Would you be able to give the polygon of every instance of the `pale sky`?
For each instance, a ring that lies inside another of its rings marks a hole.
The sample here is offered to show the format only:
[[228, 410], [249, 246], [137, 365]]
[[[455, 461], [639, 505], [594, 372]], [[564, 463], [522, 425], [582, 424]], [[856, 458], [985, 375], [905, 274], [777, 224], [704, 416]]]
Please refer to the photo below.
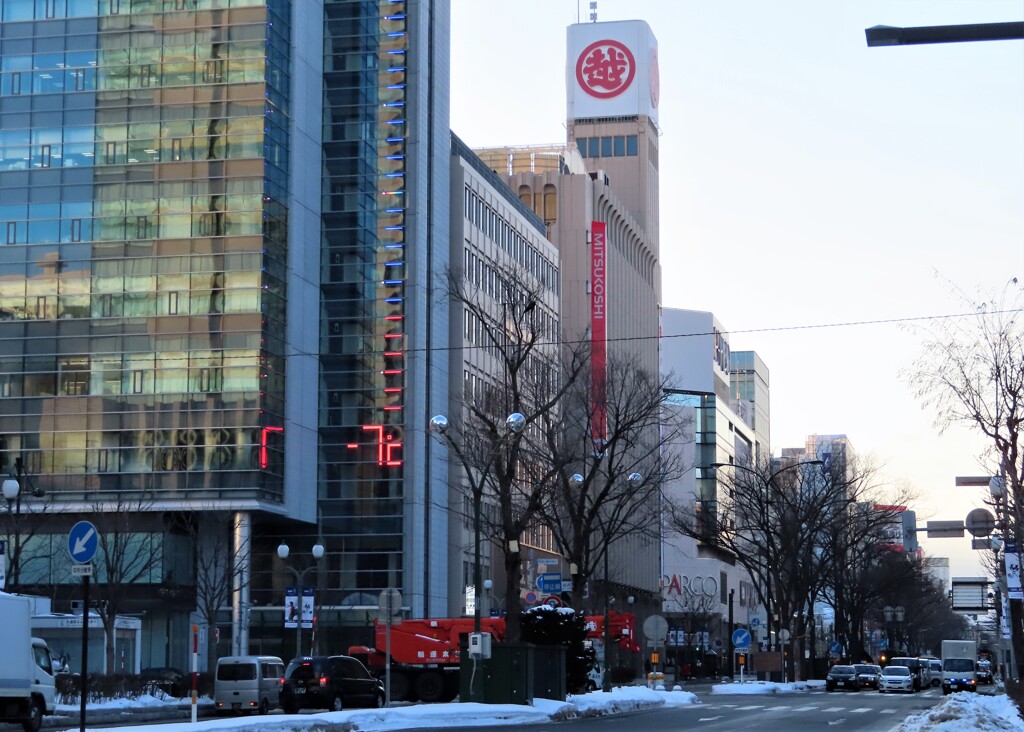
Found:
[[[659, 42], [661, 234], [664, 306], [712, 311], [728, 331], [732, 350], [755, 350], [770, 367], [772, 450], [803, 445], [806, 434], [847, 434], [856, 450], [882, 464], [884, 480], [915, 490], [918, 521], [963, 519], [988, 493], [983, 489], [954, 487], [955, 476], [987, 474], [977, 461], [984, 442], [966, 427], [939, 433], [900, 375], [921, 352], [915, 336], [896, 323], [811, 328], [805, 327], [963, 313], [951, 290], [997, 292], [1013, 276], [1024, 279], [1024, 41], [1010, 41], [867, 48], [863, 29], [874, 25], [925, 26], [1024, 20], [1024, 0], [598, 0], [598, 21], [642, 19], [650, 25]], [[565, 28], [588, 20], [590, 0], [452, 0], [452, 129], [471, 146], [565, 142]], [[953, 577], [984, 574], [966, 538], [921, 541], [929, 555], [950, 557]]]

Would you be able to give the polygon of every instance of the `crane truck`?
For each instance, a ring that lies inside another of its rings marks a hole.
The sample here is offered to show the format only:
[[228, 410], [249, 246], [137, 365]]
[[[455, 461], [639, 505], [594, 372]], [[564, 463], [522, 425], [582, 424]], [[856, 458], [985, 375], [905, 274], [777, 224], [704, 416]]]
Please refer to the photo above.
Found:
[[[474, 617], [453, 618], [404, 620], [390, 626], [391, 699], [397, 701], [418, 701], [429, 702], [450, 701], [459, 691], [460, 645], [474, 629]], [[387, 664], [387, 624], [377, 620], [374, 629], [374, 646], [350, 646], [347, 654], [361, 660], [372, 674], [383, 677]], [[609, 615], [608, 637], [623, 649], [637, 651], [634, 633], [635, 619], [634, 614], [611, 611]], [[496, 643], [505, 639], [505, 619], [498, 617], [480, 618], [481, 632], [490, 633]], [[585, 617], [587, 638], [593, 641], [604, 639], [605, 616], [596, 615]]]

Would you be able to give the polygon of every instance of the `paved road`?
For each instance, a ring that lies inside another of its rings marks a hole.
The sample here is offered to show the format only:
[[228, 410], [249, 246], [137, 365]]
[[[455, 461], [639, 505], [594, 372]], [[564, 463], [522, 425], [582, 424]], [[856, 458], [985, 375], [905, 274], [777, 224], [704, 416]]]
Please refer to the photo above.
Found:
[[[636, 712], [631, 714], [529, 726], [530, 732], [619, 732], [624, 729], [655, 730], [659, 732], [677, 732], [697, 730], [701, 732], [733, 732], [750, 729], [793, 732], [820, 732], [824, 730], [843, 732], [888, 732], [909, 715], [919, 713], [937, 704], [943, 698], [939, 689], [930, 690], [912, 695], [879, 694], [873, 691], [839, 692], [812, 691], [783, 694], [720, 696], [697, 692], [703, 703], [697, 705]], [[487, 727], [465, 728], [465, 732], [507, 732], [507, 727]]]

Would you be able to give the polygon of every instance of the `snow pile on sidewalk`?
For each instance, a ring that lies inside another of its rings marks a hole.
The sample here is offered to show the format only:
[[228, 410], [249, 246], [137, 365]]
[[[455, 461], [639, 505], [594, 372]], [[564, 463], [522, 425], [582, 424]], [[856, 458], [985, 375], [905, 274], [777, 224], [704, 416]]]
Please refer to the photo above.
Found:
[[982, 730], [994, 732], [1013, 731], [1018, 732], [1024, 730], [1024, 722], [1015, 703], [1004, 695], [989, 696], [966, 692], [959, 692], [946, 697], [942, 702], [927, 712], [909, 717], [897, 728], [898, 732], [962, 732]]
[[[492, 705], [472, 703], [426, 704], [375, 710], [354, 710], [339, 712], [290, 715], [274, 714], [263, 716], [202, 720], [194, 725], [186, 722], [162, 724], [160, 732], [249, 732], [254, 729], [269, 732], [322, 732], [327, 729], [357, 729], [361, 732], [380, 732], [413, 729], [444, 729], [460, 727], [497, 725], [520, 726], [543, 723], [555, 720], [608, 715], [662, 706], [681, 706], [701, 703], [693, 693], [681, 691], [650, 690], [645, 687], [618, 687], [609, 692], [596, 692], [569, 696], [566, 701], [535, 699], [532, 705]], [[118, 732], [145, 732], [153, 728], [141, 726], [120, 726]], [[90, 710], [116, 707], [105, 705], [90, 705]], [[78, 732], [76, 727], [67, 732]], [[101, 729], [90, 725], [91, 730]]]

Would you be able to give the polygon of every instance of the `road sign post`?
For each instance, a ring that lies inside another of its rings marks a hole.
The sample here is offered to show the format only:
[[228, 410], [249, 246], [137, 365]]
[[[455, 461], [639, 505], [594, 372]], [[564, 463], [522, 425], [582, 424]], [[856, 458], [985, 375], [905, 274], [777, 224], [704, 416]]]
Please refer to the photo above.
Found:
[[80, 732], [86, 732], [86, 706], [88, 679], [87, 669], [88, 649], [89, 603], [90, 578], [92, 574], [92, 561], [96, 554], [99, 542], [99, 536], [94, 525], [87, 521], [78, 521], [70, 530], [68, 536], [68, 550], [71, 558], [78, 566], [73, 567], [72, 576], [81, 576], [83, 583], [83, 596], [82, 653], [80, 679]]

